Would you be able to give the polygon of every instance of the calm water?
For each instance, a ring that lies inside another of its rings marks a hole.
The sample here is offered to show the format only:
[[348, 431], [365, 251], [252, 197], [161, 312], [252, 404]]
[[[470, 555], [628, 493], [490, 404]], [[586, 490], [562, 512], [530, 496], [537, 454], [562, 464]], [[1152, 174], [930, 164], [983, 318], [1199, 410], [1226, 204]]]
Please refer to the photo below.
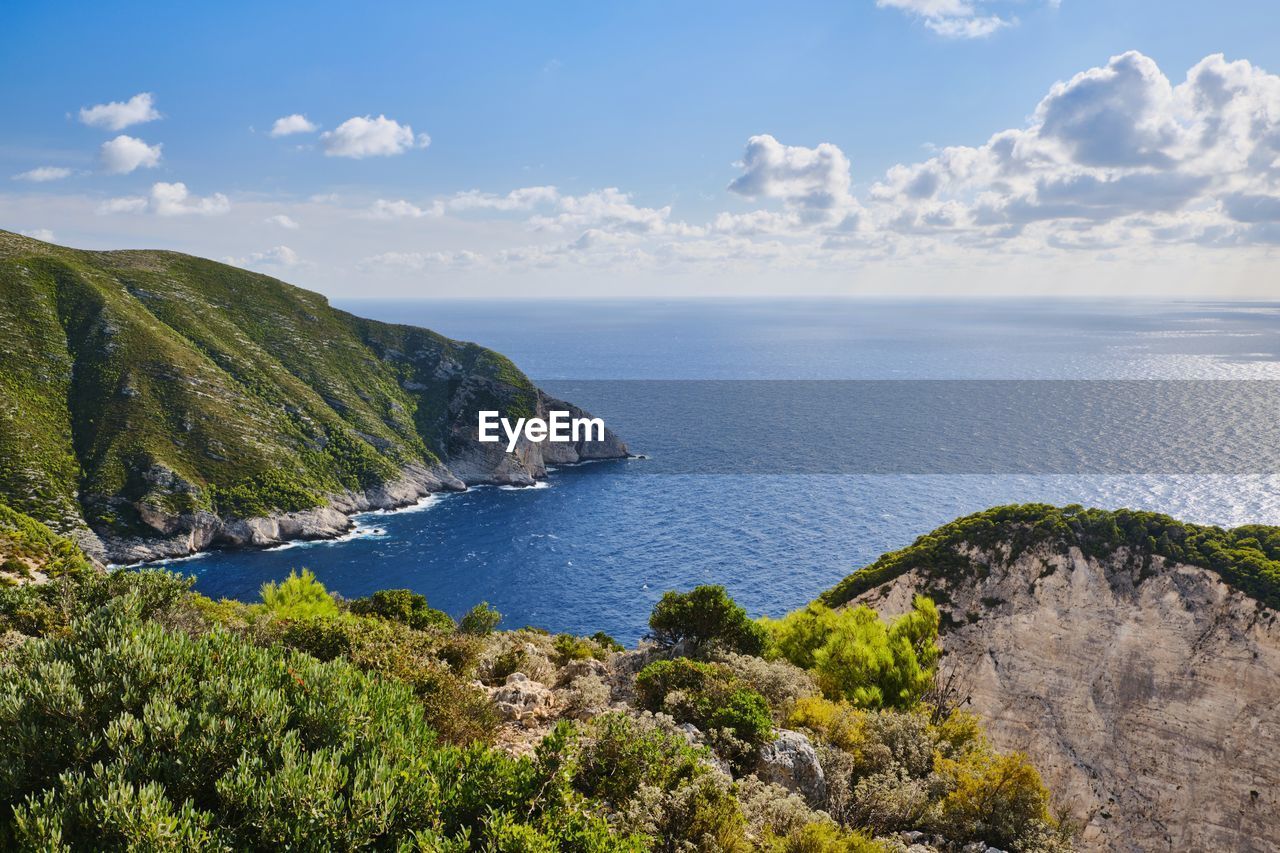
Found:
[[[502, 610], [509, 628], [528, 624], [572, 632], [605, 630], [631, 642], [643, 634], [648, 610], [664, 589], [721, 582], [753, 613], [779, 614], [808, 600], [852, 570], [947, 520], [994, 504], [1027, 501], [1150, 508], [1210, 523], [1280, 522], [1280, 477], [1259, 475], [1148, 475], [687, 473], [697, 467], [671, 463], [717, 452], [714, 422], [703, 431], [671, 423], [671, 413], [599, 380], [860, 379], [1280, 379], [1280, 306], [1259, 304], [877, 303], [851, 302], [527, 303], [359, 303], [340, 306], [376, 319], [419, 324], [504, 351], [545, 387], [599, 414], [648, 460], [607, 462], [560, 470], [536, 490], [480, 489], [435, 499], [410, 511], [362, 516], [358, 533], [341, 542], [294, 545], [257, 553], [216, 553], [177, 563], [207, 595], [254, 599], [261, 584], [305, 565], [332, 589], [354, 597], [385, 587], [411, 587], [456, 616], [483, 598]], [[731, 405], [760, 408], [771, 403], [739, 394]], [[748, 418], [749, 411], [725, 411], [726, 419]]]

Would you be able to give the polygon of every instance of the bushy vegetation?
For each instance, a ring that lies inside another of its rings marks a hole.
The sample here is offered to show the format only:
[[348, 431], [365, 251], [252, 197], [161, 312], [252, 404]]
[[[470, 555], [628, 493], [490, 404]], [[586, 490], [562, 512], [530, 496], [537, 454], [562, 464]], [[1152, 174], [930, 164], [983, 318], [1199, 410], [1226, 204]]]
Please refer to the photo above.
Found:
[[670, 591], [665, 593], [654, 608], [649, 621], [652, 638], [660, 645], [668, 647], [684, 642], [691, 645], [691, 651], [702, 651], [711, 646], [724, 651], [753, 655], [762, 654], [766, 640], [765, 633], [728, 594], [723, 586], [703, 584], [686, 593]]
[[350, 601], [350, 612], [360, 615], [376, 616], [402, 624], [416, 630], [436, 629], [451, 630], [456, 626], [452, 618], [442, 611], [430, 607], [425, 596], [406, 589], [379, 590], [368, 597]]
[[772, 736], [773, 728], [769, 706], [763, 696], [740, 681], [729, 668], [717, 663], [704, 663], [682, 658], [654, 662], [643, 669], [636, 678], [635, 685], [638, 703], [645, 710], [668, 713], [678, 722], [692, 724], [718, 742], [721, 751], [740, 767], [747, 767], [757, 748]]
[[[49, 580], [0, 590], [0, 848], [39, 850], [423, 849], [445, 851], [623, 851], [815, 853], [888, 851], [882, 838], [907, 829], [942, 835], [954, 846], [979, 841], [1018, 853], [1060, 853], [1071, 845], [1037, 773], [1024, 757], [994, 751], [974, 718], [930, 703], [935, 693], [922, 691], [937, 666], [937, 612], [927, 600], [890, 624], [865, 609], [836, 611], [817, 605], [744, 632], [738, 607], [720, 590], [693, 590], [677, 601], [712, 601], [721, 615], [667, 645], [626, 653], [608, 636], [582, 638], [530, 628], [497, 633], [500, 615], [485, 604], [458, 625], [410, 590], [389, 590], [346, 603], [305, 570], [263, 587], [260, 603], [213, 601], [190, 591], [191, 579], [159, 571], [105, 573], [73, 560]], [[820, 787], [788, 790], [767, 774], [766, 748], [783, 728], [807, 734], [826, 780]], [[555, 695], [530, 717], [518, 697], [504, 707], [499, 697], [525, 684]], [[760, 636], [769, 659], [733, 650], [744, 636]]]
[[910, 708], [916, 704], [933, 683], [935, 667], [942, 651], [937, 642], [940, 614], [931, 600], [917, 596], [912, 611], [887, 624], [872, 610], [866, 606], [836, 610], [815, 602], [778, 620], [762, 620], [771, 637], [769, 652], [813, 673], [824, 694], [833, 699], [844, 699], [864, 708]]
[[1224, 581], [1273, 609], [1280, 609], [1280, 527], [1249, 525], [1230, 529], [1185, 523], [1163, 514], [1145, 511], [1088, 509], [1075, 505], [1060, 508], [1042, 503], [996, 507], [953, 521], [916, 540], [911, 546], [884, 555], [870, 565], [853, 573], [820, 597], [823, 604], [836, 607], [915, 568], [944, 587], [985, 573], [986, 567], [971, 560], [962, 550], [963, 545], [981, 549], [1005, 564], [1040, 546], [1062, 553], [1073, 546], [1096, 558], [1111, 557], [1119, 552], [1141, 572], [1156, 555], [1180, 563], [1201, 567], [1218, 573]]

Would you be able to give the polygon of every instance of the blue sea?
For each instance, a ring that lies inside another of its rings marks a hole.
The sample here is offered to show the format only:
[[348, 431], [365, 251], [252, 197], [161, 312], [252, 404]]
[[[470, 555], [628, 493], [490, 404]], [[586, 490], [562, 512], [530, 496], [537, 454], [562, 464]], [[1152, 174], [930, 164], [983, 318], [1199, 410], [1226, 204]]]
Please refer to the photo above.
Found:
[[[837, 464], [822, 468], [736, 464], [736, 460], [774, 459], [767, 434], [758, 440], [721, 426], [794, 421], [785, 398], [771, 391], [782, 380], [811, 380], [804, 388], [865, 388], [827, 380], [901, 380], [893, 387], [939, 387], [908, 380], [971, 380], [974, 388], [1006, 387], [990, 380], [1025, 380], [1044, 390], [1071, 386], [1048, 380], [1280, 380], [1280, 305], [1251, 303], [976, 301], [962, 302], [770, 301], [575, 302], [573, 301], [338, 302], [339, 307], [375, 319], [420, 325], [505, 352], [543, 387], [598, 414], [644, 458], [563, 468], [535, 489], [481, 488], [431, 499], [406, 511], [361, 515], [356, 532], [337, 542], [294, 544], [262, 552], [219, 552], [171, 564], [197, 577], [197, 589], [212, 596], [255, 600], [262, 583], [308, 567], [331, 589], [351, 598], [383, 588], [410, 587], [456, 617], [482, 599], [502, 611], [506, 628], [530, 625], [578, 634], [604, 630], [629, 643], [643, 635], [648, 612], [664, 590], [721, 582], [753, 614], [777, 615], [803, 604], [850, 572], [946, 521], [997, 504], [1031, 501], [1155, 509], [1192, 521], [1217, 524], [1280, 523], [1280, 476], [1239, 466], [1183, 471], [1134, 466], [1036, 468], [954, 464], [917, 470], [908, 464]], [[1132, 408], [1143, 396], [1166, 397], [1158, 382], [1095, 386], [1139, 389], [1118, 394]], [[1144, 440], [1114, 426], [1096, 431], [1096, 447]], [[655, 404], [654, 388], [683, 388], [684, 409]], [[1203, 422], [1231, 423], [1233, 392], [1227, 392]], [[894, 439], [894, 423], [864, 429], [863, 446]], [[856, 448], [823, 445], [820, 459], [859, 460]], [[911, 425], [918, 431], [951, 423], [943, 410]], [[726, 387], [738, 389], [699, 409], [690, 402]], [[948, 440], [949, 460], [970, 445]], [[1089, 430], [1089, 417], [1074, 417], [1075, 428]]]

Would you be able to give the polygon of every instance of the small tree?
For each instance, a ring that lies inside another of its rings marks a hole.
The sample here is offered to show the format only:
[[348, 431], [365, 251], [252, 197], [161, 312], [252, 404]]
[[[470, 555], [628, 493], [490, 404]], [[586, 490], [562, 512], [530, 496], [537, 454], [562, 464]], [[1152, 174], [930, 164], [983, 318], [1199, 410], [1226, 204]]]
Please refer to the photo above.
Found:
[[660, 646], [669, 647], [686, 640], [698, 650], [712, 644], [727, 650], [749, 655], [761, 655], [768, 637], [763, 627], [748, 617], [745, 610], [730, 597], [722, 585], [701, 585], [686, 593], [667, 591], [654, 608], [649, 621], [652, 637]]
[[338, 615], [339, 610], [333, 598], [310, 570], [304, 569], [300, 573], [295, 570], [282, 582], [268, 582], [261, 587], [261, 595], [264, 606], [278, 617], [291, 619], [334, 616]]
[[836, 610], [815, 602], [778, 620], [764, 620], [772, 641], [772, 653], [812, 672], [827, 698], [847, 700], [862, 708], [910, 708], [930, 689], [941, 650], [937, 643], [939, 613], [931, 600], [917, 595], [912, 611], [887, 624], [868, 606]]
[[482, 601], [466, 613], [459, 622], [459, 630], [464, 633], [482, 636], [490, 634], [500, 622], [502, 617], [501, 613], [487, 603]]
[[445, 612], [430, 607], [425, 596], [406, 589], [379, 590], [367, 598], [356, 599], [350, 603], [351, 612], [360, 615], [376, 616], [403, 624], [415, 630], [437, 629], [451, 631], [456, 627], [453, 621]]

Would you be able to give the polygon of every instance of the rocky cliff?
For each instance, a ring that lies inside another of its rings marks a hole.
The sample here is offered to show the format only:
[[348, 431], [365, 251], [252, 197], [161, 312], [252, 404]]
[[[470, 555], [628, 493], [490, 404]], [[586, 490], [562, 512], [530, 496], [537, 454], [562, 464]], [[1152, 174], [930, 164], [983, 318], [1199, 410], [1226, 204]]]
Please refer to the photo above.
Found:
[[[1280, 851], [1280, 621], [1275, 610], [1244, 593], [1202, 558], [1206, 551], [1265, 570], [1273, 528], [1252, 528], [1239, 533], [1184, 525], [1150, 514], [1125, 514], [1115, 532], [1117, 514], [1095, 513], [1098, 528], [1110, 524], [1108, 544], [1073, 521], [1085, 514], [1037, 508], [1000, 528], [979, 524], [917, 544], [887, 573], [850, 600], [890, 613], [907, 611], [916, 592], [930, 595], [944, 607], [946, 671], [953, 671], [999, 748], [1028, 752], [1059, 800], [1084, 824], [1080, 840], [1083, 849], [1161, 851]], [[1210, 543], [1231, 540], [1238, 547], [1189, 546], [1197, 536]], [[1164, 548], [1161, 544], [1182, 534], [1185, 548]], [[1138, 517], [1148, 535], [1129, 535]], [[1181, 560], [1153, 552], [1179, 549]]]
[[351, 511], [402, 506], [432, 492], [485, 483], [527, 485], [545, 475], [547, 465], [627, 455], [626, 446], [611, 433], [597, 443], [521, 445], [514, 454], [476, 440], [476, 410], [496, 409], [511, 417], [543, 416], [548, 409], [578, 409], [541, 393], [506, 357], [478, 345], [455, 341], [424, 329], [374, 322], [332, 308], [323, 297], [262, 275], [174, 252], [87, 252], [60, 247], [0, 231], [0, 500], [74, 538], [96, 557], [122, 563], [185, 554], [215, 546], [261, 546], [289, 539], [332, 536], [347, 529]]

